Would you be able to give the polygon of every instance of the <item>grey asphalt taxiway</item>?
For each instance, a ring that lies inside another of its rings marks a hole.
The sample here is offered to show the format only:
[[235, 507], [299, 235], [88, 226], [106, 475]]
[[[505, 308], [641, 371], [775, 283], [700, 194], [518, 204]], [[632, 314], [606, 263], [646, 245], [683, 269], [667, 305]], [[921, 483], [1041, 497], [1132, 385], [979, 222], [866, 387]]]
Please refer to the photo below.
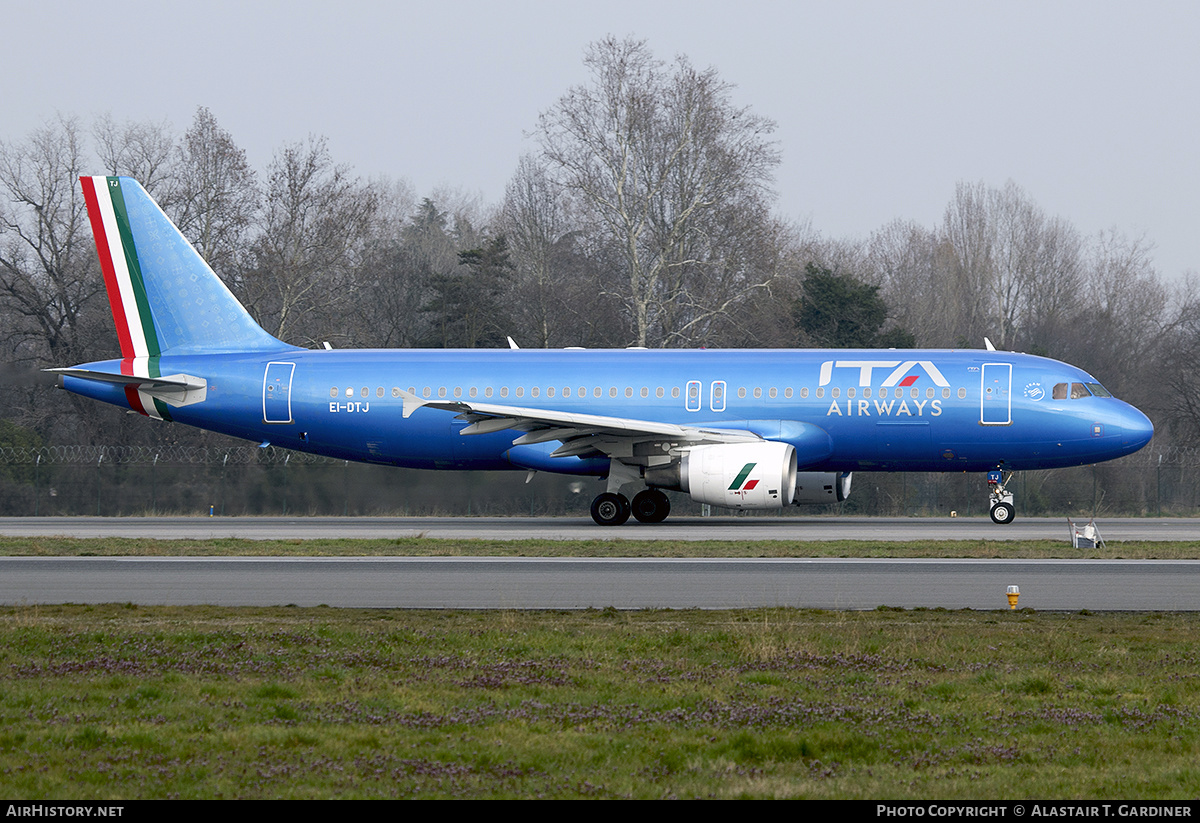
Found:
[[146, 605], [282, 605], [378, 608], [554, 609], [601, 608], [742, 608], [778, 606], [833, 609], [867, 609], [884, 606], [990, 610], [1007, 607], [1006, 588], [1012, 584], [1021, 588], [1019, 606], [1043, 610], [1200, 610], [1200, 561], [1127, 561], [997, 560], [528, 558], [38, 558], [0, 558], [0, 604], [131, 602]]
[[[632, 520], [622, 527], [600, 527], [587, 518], [471, 517], [51, 517], [0, 518], [0, 536], [25, 537], [60, 536], [84, 538], [117, 537], [168, 539], [240, 538], [245, 539], [389, 539], [418, 536], [431, 538], [512, 540], [531, 539], [570, 540], [724, 540], [749, 541], [872, 540], [876, 541], [1049, 539], [1067, 541], [1069, 533], [1066, 518], [1020, 518], [1006, 525], [994, 525], [988, 517], [931, 518], [742, 516], [738, 517], [674, 517], [661, 524], [643, 525]], [[1098, 522], [1104, 539], [1115, 541], [1142, 540], [1200, 541], [1200, 520], [1181, 518], [1105, 518]]]
[[[1068, 538], [1065, 520], [1030, 518], [1002, 527], [983, 519], [771, 518], [685, 518], [663, 525], [603, 529], [581, 519], [472, 518], [0, 518], [0, 535], [33, 537], [50, 535], [179, 538], [433, 537], [604, 539], [609, 557], [577, 558], [0, 558], [0, 604], [129, 602], [148, 605], [281, 605], [386, 608], [555, 609], [600, 608], [742, 608], [770, 606], [866, 610], [880, 606], [990, 609], [1007, 608], [1006, 587], [1017, 584], [1022, 592], [1018, 606], [1044, 610], [1200, 610], [1200, 561], [1157, 560], [749, 559], [621, 559], [620, 539], [763, 540], [864, 539], [868, 540]], [[1106, 539], [1192, 540], [1200, 533], [1194, 520], [1113, 520], [1099, 523]]]

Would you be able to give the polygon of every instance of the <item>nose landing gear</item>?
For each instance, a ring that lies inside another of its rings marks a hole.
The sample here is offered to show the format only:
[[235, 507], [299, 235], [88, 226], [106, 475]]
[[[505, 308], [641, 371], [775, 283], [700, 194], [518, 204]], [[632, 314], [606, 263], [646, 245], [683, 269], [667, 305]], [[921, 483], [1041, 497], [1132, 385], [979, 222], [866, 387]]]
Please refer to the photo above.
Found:
[[1011, 523], [1015, 516], [1014, 497], [1012, 493], [1007, 491], [1006, 486], [1011, 479], [1013, 472], [996, 469], [988, 472], [988, 479], [990, 515], [994, 523], [1001, 524]]

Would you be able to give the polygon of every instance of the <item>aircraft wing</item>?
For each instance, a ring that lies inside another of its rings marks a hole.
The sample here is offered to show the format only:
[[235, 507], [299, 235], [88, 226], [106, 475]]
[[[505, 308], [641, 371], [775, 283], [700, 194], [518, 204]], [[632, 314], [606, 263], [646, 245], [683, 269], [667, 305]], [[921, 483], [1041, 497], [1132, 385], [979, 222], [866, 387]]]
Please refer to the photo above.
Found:
[[698, 427], [644, 420], [467, 401], [426, 400], [403, 391], [405, 417], [425, 406], [459, 413], [459, 418], [470, 422], [460, 432], [464, 435], [485, 434], [509, 429], [525, 432], [514, 440], [514, 445], [526, 445], [560, 440], [563, 444], [551, 454], [555, 457], [603, 455], [613, 457], [632, 456], [632, 447], [638, 443], [656, 441], [675, 446], [763, 441], [762, 436], [747, 430]]

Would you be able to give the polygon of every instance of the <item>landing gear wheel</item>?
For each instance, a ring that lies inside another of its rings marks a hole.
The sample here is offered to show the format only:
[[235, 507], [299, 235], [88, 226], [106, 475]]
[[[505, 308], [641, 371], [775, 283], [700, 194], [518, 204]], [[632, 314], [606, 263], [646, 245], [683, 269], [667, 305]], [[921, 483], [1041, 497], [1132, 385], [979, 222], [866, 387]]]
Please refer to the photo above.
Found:
[[1001, 524], [1006, 524], [1013, 521], [1015, 514], [1015, 510], [1012, 504], [1001, 502], [991, 508], [990, 515], [994, 523]]
[[605, 492], [599, 495], [593, 500], [591, 507], [591, 514], [594, 521], [600, 526], [618, 526], [624, 524], [630, 516], [631, 508], [629, 501], [623, 495]]
[[668, 497], [662, 492], [656, 489], [646, 489], [635, 495], [632, 501], [632, 514], [639, 521], [643, 523], [658, 523], [664, 521], [670, 511], [670, 502]]

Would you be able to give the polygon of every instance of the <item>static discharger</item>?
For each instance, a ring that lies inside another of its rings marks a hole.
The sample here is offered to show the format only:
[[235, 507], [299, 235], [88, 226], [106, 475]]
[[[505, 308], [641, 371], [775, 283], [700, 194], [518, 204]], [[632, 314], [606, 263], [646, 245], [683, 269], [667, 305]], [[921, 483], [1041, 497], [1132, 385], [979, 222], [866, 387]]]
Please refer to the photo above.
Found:
[[1019, 587], [1015, 585], [1007, 586], [1007, 598], [1010, 606], [1010, 610], [1015, 610], [1017, 607], [1018, 599], [1020, 594]]

